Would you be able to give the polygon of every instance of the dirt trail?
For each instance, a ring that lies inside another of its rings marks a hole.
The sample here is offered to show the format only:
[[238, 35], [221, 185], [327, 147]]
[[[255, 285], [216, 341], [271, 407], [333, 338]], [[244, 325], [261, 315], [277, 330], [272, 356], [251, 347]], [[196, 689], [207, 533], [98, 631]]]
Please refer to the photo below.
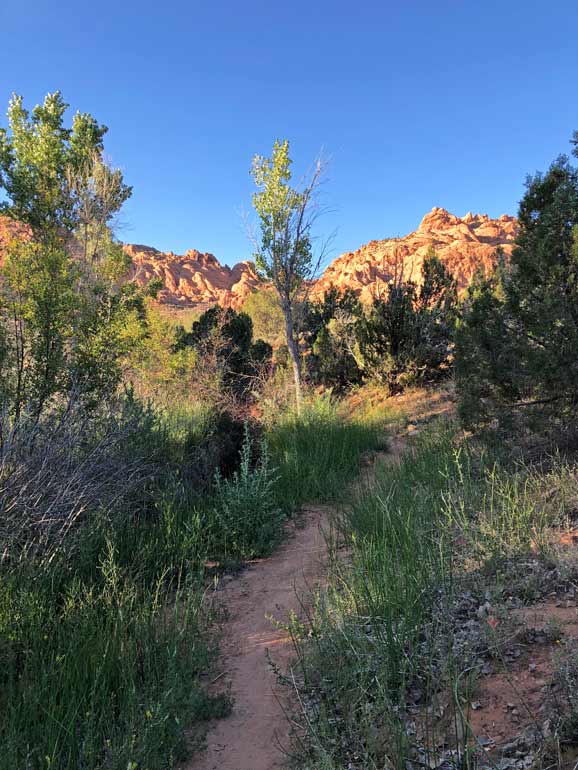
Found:
[[[290, 748], [290, 724], [282, 704], [287, 702], [288, 688], [279, 686], [268, 659], [286, 675], [294, 656], [294, 648], [284, 629], [274, 623], [289, 620], [292, 613], [302, 615], [302, 600], [314, 589], [324, 584], [328, 554], [325, 534], [329, 526], [331, 508], [326, 506], [303, 507], [299, 524], [285, 542], [270, 558], [257, 561], [237, 578], [230, 580], [218, 595], [218, 603], [225, 608], [227, 616], [221, 648], [221, 667], [223, 674], [219, 679], [219, 686], [230, 688], [234, 703], [231, 716], [214, 722], [208, 733], [206, 750], [196, 755], [185, 770], [278, 770], [286, 766], [285, 750]], [[392, 436], [388, 451], [371, 454], [360, 474], [359, 483], [371, 485], [376, 461], [398, 462], [406, 442], [404, 437]]]
[[272, 620], [286, 621], [292, 612], [300, 614], [300, 597], [324, 581], [327, 550], [323, 529], [327, 527], [329, 508], [319, 507], [304, 508], [300, 525], [272, 557], [254, 563], [237, 578], [228, 583], [218, 595], [219, 603], [225, 606], [227, 617], [221, 649], [221, 667], [224, 673], [218, 684], [229, 684], [235, 702], [231, 716], [213, 723], [207, 738], [207, 749], [195, 757], [187, 766], [187, 770], [274, 770], [283, 767], [285, 758], [280, 747], [289, 748], [290, 725], [281, 704], [286, 695], [277, 684], [276, 676], [268, 662], [268, 653], [274, 664], [286, 673], [295, 651], [284, 629], [277, 627]]

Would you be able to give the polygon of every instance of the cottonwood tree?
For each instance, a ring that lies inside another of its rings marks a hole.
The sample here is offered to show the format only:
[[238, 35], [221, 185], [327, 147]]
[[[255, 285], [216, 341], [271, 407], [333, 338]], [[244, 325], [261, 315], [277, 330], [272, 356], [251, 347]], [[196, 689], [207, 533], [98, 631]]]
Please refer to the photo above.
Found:
[[315, 276], [322, 256], [313, 256], [312, 230], [319, 213], [317, 194], [322, 178], [323, 167], [320, 160], [316, 161], [312, 171], [298, 189], [291, 186], [291, 160], [289, 156], [289, 141], [275, 141], [271, 157], [255, 156], [253, 160], [252, 175], [258, 190], [253, 196], [253, 204], [260, 220], [261, 240], [256, 245], [256, 263], [259, 273], [273, 284], [278, 296], [284, 319], [286, 340], [293, 369], [296, 404], [299, 412], [302, 401], [302, 376], [299, 351], [295, 328], [295, 315], [296, 305], [307, 282]]
[[64, 124], [67, 107], [59, 91], [49, 95], [29, 113], [20, 96], [12, 96], [8, 111], [8, 129], [0, 128], [0, 189], [4, 189], [5, 201], [0, 204], [0, 211], [28, 228], [28, 237], [13, 240], [4, 253], [0, 286], [0, 324], [3, 328], [2, 363], [3, 397], [11, 403], [11, 413], [18, 419], [24, 406], [37, 418], [55, 394], [82, 390], [86, 395], [97, 400], [106, 392], [114, 391], [120, 376], [119, 360], [129, 343], [130, 319], [143, 316], [143, 295], [134, 284], [122, 285], [130, 264], [109, 225], [131, 193], [119, 170], [110, 168], [103, 159], [103, 138], [107, 130], [88, 113], [75, 113], [70, 129]]

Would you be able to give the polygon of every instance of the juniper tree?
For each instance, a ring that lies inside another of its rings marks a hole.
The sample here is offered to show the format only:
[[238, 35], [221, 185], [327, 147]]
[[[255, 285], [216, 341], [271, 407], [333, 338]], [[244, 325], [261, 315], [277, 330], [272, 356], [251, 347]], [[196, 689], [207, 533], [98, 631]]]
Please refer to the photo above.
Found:
[[412, 382], [433, 380], [449, 372], [453, 343], [453, 337], [457, 305], [456, 281], [432, 249], [423, 262], [420, 286], [410, 280], [404, 280], [402, 271], [386, 286], [386, 290], [376, 297], [368, 311], [358, 324], [358, 361], [366, 376], [384, 383], [392, 393]]
[[578, 170], [571, 165], [567, 157], [561, 155], [546, 173], [528, 177], [525, 194], [518, 209], [519, 231], [509, 264], [499, 259], [495, 272], [487, 277], [478, 275], [470, 288], [457, 334], [457, 382], [460, 395], [460, 411], [465, 424], [472, 428], [484, 427], [495, 419], [505, 428], [525, 414], [545, 426], [553, 421], [575, 423], [578, 396]]

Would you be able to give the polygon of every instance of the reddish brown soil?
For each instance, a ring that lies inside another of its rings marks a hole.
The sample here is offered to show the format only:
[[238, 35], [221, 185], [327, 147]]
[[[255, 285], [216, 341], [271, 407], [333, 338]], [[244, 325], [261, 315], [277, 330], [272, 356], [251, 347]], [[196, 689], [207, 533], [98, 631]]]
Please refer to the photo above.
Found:
[[513, 615], [522, 622], [524, 629], [544, 633], [542, 642], [525, 643], [522, 635], [519, 647], [522, 653], [519, 659], [514, 662], [497, 663], [497, 673], [480, 679], [474, 702], [477, 706], [468, 713], [468, 722], [473, 732], [478, 738], [490, 740], [497, 748], [515, 739], [531, 726], [541, 729], [547, 716], [552, 711], [549, 696], [552, 679], [556, 666], [555, 658], [563, 641], [578, 640], [578, 609], [575, 602], [565, 602], [562, 606], [558, 600], [551, 600], [513, 611]]
[[287, 697], [288, 688], [280, 687], [268, 659], [284, 673], [290, 674], [294, 650], [287, 631], [276, 624], [302, 612], [301, 599], [323, 582], [327, 555], [326, 541], [322, 530], [327, 526], [328, 510], [319, 506], [303, 510], [303, 519], [282, 547], [270, 558], [253, 563], [238, 578], [231, 581], [219, 592], [217, 601], [224, 606], [227, 616], [224, 631], [221, 664], [223, 675], [219, 680], [220, 686], [229, 688], [234, 699], [233, 711], [229, 717], [215, 722], [209, 730], [206, 749], [187, 766], [188, 770], [271, 770], [283, 767], [285, 756], [283, 751], [289, 748], [291, 727], [283, 702]]

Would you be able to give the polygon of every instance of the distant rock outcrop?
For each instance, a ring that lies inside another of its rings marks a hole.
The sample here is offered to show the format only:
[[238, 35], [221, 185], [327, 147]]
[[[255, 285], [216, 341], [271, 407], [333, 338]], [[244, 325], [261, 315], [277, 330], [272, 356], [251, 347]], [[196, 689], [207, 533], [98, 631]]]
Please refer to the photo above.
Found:
[[[369, 302], [396, 274], [419, 281], [423, 260], [431, 247], [457, 279], [460, 288], [465, 288], [478, 267], [488, 271], [493, 264], [496, 250], [500, 246], [507, 256], [511, 253], [517, 230], [517, 220], [508, 214], [492, 220], [488, 215], [467, 213], [462, 219], [441, 208], [433, 208], [422, 220], [417, 230], [404, 237], [371, 241], [357, 250], [341, 255], [325, 271], [312, 288], [312, 297], [319, 297], [333, 285], [341, 290], [349, 288], [354, 290], [364, 302]], [[162, 252], [145, 245], [127, 244], [123, 247], [133, 260], [131, 279], [142, 285], [155, 278], [160, 278], [163, 285], [158, 297], [161, 303], [186, 307], [215, 304], [239, 308], [248, 295], [263, 284], [251, 260], [240, 262], [231, 268], [221, 264], [213, 254], [190, 250], [183, 255]], [[15, 237], [27, 237], [27, 228], [5, 217], [0, 216], [0, 259], [9, 240]]]
[[3, 260], [4, 253], [10, 242], [14, 240], [27, 240], [30, 236], [30, 231], [26, 226], [6, 216], [0, 215], [0, 265]]
[[371, 241], [357, 250], [340, 256], [328, 267], [313, 288], [313, 296], [321, 296], [333, 285], [341, 290], [352, 288], [363, 301], [370, 301], [385, 283], [402, 274], [404, 278], [419, 281], [423, 260], [431, 247], [457, 279], [459, 288], [464, 289], [479, 266], [488, 271], [493, 264], [497, 247], [501, 247], [507, 256], [511, 253], [517, 230], [517, 219], [506, 214], [494, 220], [487, 215], [467, 213], [462, 219], [444, 209], [435, 207], [422, 220], [417, 230], [404, 237]]
[[221, 265], [215, 256], [209, 253], [202, 253], [194, 249], [188, 251], [183, 255], [161, 252], [151, 247], [141, 245], [128, 244], [123, 247], [133, 260], [132, 277], [137, 283], [144, 284], [155, 278], [160, 278], [164, 285], [158, 296], [159, 302], [176, 305], [187, 306], [218, 303], [223, 306], [238, 308], [244, 300], [261, 282], [253, 263], [249, 261], [240, 262], [231, 268], [225, 265]]

